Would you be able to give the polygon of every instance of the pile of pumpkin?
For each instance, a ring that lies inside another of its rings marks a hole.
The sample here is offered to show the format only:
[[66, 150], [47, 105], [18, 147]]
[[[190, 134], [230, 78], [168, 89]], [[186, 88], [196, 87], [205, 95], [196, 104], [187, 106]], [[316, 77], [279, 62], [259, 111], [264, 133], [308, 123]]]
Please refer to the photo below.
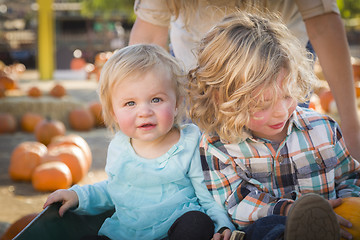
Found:
[[[90, 168], [92, 163], [92, 154], [89, 146], [85, 139], [78, 135], [74, 134], [70, 134], [68, 135], [58, 135], [51, 138], [46, 146], [45, 142], [31, 141], [25, 141], [16, 146], [11, 155], [10, 163], [8, 171], [11, 179], [15, 181], [27, 181], [31, 182], [35, 190], [42, 191], [53, 191], [59, 189], [64, 189], [68, 188], [73, 184], [77, 183], [86, 175]], [[44, 139], [48, 139], [49, 136], [44, 134]]]
[[37, 114], [31, 113], [25, 113], [22, 118], [21, 124], [24, 131], [33, 133], [37, 141], [25, 141], [16, 146], [11, 155], [9, 169], [9, 174], [11, 179], [17, 181], [31, 181], [34, 188], [39, 191], [51, 191], [62, 188], [68, 188], [73, 184], [77, 183], [86, 175], [90, 168], [92, 161], [92, 154], [89, 146], [85, 139], [76, 134], [72, 134], [66, 135], [66, 130], [65, 126], [61, 121], [45, 118]]
[[[77, 108], [70, 110], [68, 117], [69, 124], [72, 129], [76, 131], [88, 131], [96, 127], [104, 127], [104, 120], [102, 114], [102, 107], [99, 101], [93, 101], [88, 103], [86, 107]], [[19, 124], [22, 131], [29, 132], [34, 132], [36, 124], [37, 124], [45, 118], [40, 114], [32, 112], [26, 112], [20, 117], [19, 122], [14, 115], [8, 112], [0, 112], [0, 134], [7, 133], [12, 133], [17, 132]]]

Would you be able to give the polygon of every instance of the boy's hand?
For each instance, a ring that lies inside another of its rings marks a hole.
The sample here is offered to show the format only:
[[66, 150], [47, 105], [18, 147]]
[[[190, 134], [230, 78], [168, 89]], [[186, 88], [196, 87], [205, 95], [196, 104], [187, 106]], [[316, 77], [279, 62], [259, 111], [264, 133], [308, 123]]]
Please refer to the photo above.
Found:
[[222, 233], [215, 233], [212, 239], [213, 240], [229, 240], [231, 235], [231, 230], [229, 229], [224, 230]]
[[62, 205], [59, 210], [59, 214], [62, 218], [63, 214], [69, 209], [78, 206], [79, 199], [75, 191], [70, 190], [60, 189], [50, 194], [48, 198], [44, 204], [43, 208], [45, 208], [53, 203], [58, 202], [62, 202]]
[[[335, 213], [337, 217], [338, 221], [341, 227], [342, 226], [347, 227], [347, 228], [351, 228], [352, 226], [351, 222], [339, 215]], [[328, 200], [329, 204], [333, 207], [331, 208], [335, 208], [340, 205], [341, 205], [343, 199], [339, 198], [337, 199]], [[340, 233], [343, 238], [348, 239], [352, 239], [352, 235], [344, 229], [342, 228], [340, 228]]]

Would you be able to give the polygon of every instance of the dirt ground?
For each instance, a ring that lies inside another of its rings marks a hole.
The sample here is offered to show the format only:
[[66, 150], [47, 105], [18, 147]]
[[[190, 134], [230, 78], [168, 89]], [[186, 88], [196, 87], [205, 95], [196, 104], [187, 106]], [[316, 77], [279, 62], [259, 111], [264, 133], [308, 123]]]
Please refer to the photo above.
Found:
[[[38, 213], [42, 211], [42, 206], [49, 193], [42, 193], [34, 190], [30, 182], [14, 182], [9, 178], [8, 171], [10, 157], [13, 150], [18, 144], [24, 141], [35, 141], [35, 135], [18, 131], [13, 134], [0, 134], [0, 237], [9, 225], [21, 217], [31, 213]], [[67, 134], [74, 133], [83, 137], [88, 143], [91, 149], [93, 156], [93, 163], [88, 175], [78, 184], [90, 184], [105, 179], [106, 175], [104, 171], [107, 147], [111, 138], [111, 135], [106, 128], [96, 128], [87, 132], [77, 132], [67, 128]], [[80, 80], [72, 80], [66, 79], [61, 81], [66, 88], [69, 95], [82, 101], [87, 102], [98, 99], [95, 90], [97, 85], [96, 81]], [[39, 86], [42, 90], [47, 91], [52, 85], [54, 81], [40, 81], [32, 79], [27, 79], [19, 81], [21, 89], [25, 91], [31, 86], [35, 85]]]

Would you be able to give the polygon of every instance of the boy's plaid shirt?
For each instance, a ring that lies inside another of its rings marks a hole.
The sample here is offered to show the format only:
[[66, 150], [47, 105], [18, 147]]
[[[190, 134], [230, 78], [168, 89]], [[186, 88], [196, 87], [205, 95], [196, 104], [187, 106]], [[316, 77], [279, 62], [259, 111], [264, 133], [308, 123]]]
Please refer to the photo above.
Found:
[[208, 188], [218, 203], [223, 204], [240, 229], [252, 222], [262, 217], [274, 214], [283, 215], [286, 206], [295, 200], [302, 194], [311, 192], [319, 194], [327, 199], [334, 199], [339, 197], [360, 196], [360, 164], [350, 156], [345, 146], [338, 124], [330, 118], [310, 110], [297, 107], [290, 119], [286, 139], [281, 143], [277, 145], [263, 139], [256, 139], [249, 134], [238, 144], [225, 144], [220, 141], [219, 137], [203, 135], [201, 141], [200, 150], [205, 180]]

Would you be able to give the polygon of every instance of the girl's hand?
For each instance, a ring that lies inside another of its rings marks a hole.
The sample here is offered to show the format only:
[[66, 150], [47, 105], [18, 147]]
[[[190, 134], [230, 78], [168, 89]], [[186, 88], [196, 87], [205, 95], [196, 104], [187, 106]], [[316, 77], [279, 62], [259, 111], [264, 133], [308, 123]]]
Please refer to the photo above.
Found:
[[229, 229], [224, 230], [222, 233], [215, 233], [212, 239], [213, 240], [229, 240], [231, 236], [231, 230]]
[[75, 207], [79, 206], [78, 205], [79, 200], [77, 195], [75, 191], [63, 189], [60, 189], [50, 194], [48, 198], [44, 204], [43, 208], [45, 208], [53, 203], [58, 202], [62, 202], [62, 205], [59, 210], [59, 215], [62, 217], [65, 212], [69, 209]]
[[[338, 221], [340, 225], [341, 226], [348, 227], [346, 228], [351, 228], [352, 226], [351, 222], [347, 220], [339, 215], [335, 213], [337, 217]], [[343, 199], [339, 198], [337, 199], [328, 200], [329, 204], [334, 208], [342, 204], [342, 200]], [[342, 228], [341, 227], [340, 231], [341, 236], [346, 239], [352, 239], [352, 235], [344, 229]]]

